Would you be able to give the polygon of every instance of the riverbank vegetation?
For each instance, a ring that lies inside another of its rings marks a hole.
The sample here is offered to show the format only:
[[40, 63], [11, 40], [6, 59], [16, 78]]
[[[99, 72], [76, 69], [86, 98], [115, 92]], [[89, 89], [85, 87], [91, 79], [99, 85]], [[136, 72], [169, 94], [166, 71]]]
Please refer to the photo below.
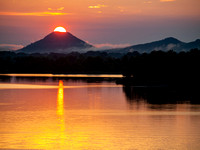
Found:
[[128, 53], [124, 56], [120, 56], [120, 54], [111, 54], [104, 52], [88, 52], [83, 54], [79, 53], [59, 54], [58, 53], [42, 54], [37, 53], [33, 54], [29, 54], [9, 52], [0, 52], [0, 73], [41, 73], [64, 74], [75, 74], [79, 73], [84, 74], [122, 74], [125, 78], [119, 81], [119, 83], [126, 84], [135, 84], [139, 85], [150, 84], [171, 84], [175, 83], [182, 84], [186, 84], [190, 83], [195, 84], [199, 83], [199, 78], [200, 50], [196, 49], [192, 49], [191, 51], [187, 52], [183, 52], [177, 53], [173, 51], [164, 52], [162, 51], [154, 51], [148, 54], [146, 53], [141, 54], [137, 52]]

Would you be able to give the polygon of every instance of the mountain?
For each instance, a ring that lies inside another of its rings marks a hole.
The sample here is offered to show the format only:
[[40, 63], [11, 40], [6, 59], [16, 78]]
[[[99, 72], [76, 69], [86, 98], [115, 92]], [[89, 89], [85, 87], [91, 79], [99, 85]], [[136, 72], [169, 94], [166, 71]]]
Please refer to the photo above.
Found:
[[67, 32], [53, 32], [51, 33], [42, 39], [31, 44], [23, 48], [18, 50], [17, 52], [32, 53], [52, 53], [50, 52], [59, 53], [69, 53], [69, 52], [82, 50], [92, 48], [93, 46], [74, 36], [71, 33]]
[[188, 51], [188, 50], [196, 48], [200, 49], [200, 39], [196, 39], [198, 40], [192, 42], [186, 43], [183, 45], [181, 45], [180, 49], [185, 50], [183, 51]]
[[[42, 39], [31, 44], [23, 48], [16, 51], [16, 52], [33, 53], [69, 53], [73, 51], [81, 52], [85, 52], [91, 50], [95, 50], [95, 47], [87, 43], [68, 32], [53, 32], [48, 35]], [[187, 43], [181, 41], [177, 39], [172, 37], [169, 37], [162, 40], [152, 42], [143, 44], [133, 45], [128, 47], [122, 48], [103, 50], [100, 51], [102, 52], [106, 52], [114, 55], [115, 53], [117, 58], [119, 54], [120, 56], [129, 52], [134, 52], [145, 53], [143, 52], [149, 53], [153, 51], [159, 51], [157, 50], [166, 51], [172, 50], [176, 52], [187, 51], [196, 48], [200, 49], [200, 38], [195, 41]]]
[[196, 48], [200, 49], [200, 41], [199, 39], [193, 42], [186, 43], [179, 40], [175, 38], [171, 37], [161, 40], [157, 41], [155, 41], [150, 43], [134, 45], [128, 47], [116, 49], [106, 50], [106, 52], [111, 53], [126, 53], [130, 52], [137, 51], [140, 53], [145, 53], [143, 52], [149, 53], [153, 51], [159, 51], [157, 50], [166, 51], [173, 50], [177, 52], [186, 51], [188, 51], [192, 49]]

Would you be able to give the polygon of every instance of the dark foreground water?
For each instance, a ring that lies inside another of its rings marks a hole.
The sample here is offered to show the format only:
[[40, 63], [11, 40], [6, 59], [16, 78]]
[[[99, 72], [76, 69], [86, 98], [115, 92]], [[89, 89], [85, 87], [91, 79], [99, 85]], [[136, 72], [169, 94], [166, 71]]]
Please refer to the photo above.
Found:
[[124, 87], [121, 85], [116, 85], [114, 81], [106, 80], [108, 81], [89, 79], [76, 79], [44, 77], [0, 77], [0, 149], [4, 150], [31, 149], [60, 150], [60, 149], [71, 150], [141, 150], [149, 149], [152, 150], [190, 150], [200, 150], [200, 105], [191, 103], [192, 96], [185, 97], [166, 91], [165, 92], [160, 89], [149, 90], [143, 87]]

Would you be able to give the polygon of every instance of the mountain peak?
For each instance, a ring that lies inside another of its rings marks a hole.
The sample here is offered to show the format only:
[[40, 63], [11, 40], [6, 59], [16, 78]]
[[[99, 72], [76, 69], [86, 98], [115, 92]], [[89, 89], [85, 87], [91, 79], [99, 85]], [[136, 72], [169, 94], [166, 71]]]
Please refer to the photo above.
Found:
[[18, 52], [33, 53], [43, 53], [56, 52], [61, 53], [59, 52], [66, 53], [71, 51], [69, 50], [79, 49], [79, 50], [93, 47], [93, 46], [76, 37], [69, 32], [53, 32], [49, 34], [42, 39], [31, 44], [19, 50], [18, 51]]
[[164, 39], [161, 41], [165, 41], [167, 43], [171, 43], [175, 44], [182, 43], [181, 41], [173, 37], [168, 37]]
[[51, 33], [44, 38], [43, 40], [47, 42], [51, 42], [52, 43], [48, 43], [52, 46], [56, 48], [70, 48], [74, 47], [79, 48], [88, 48], [93, 46], [88, 44], [87, 43], [71, 34], [70, 32], [53, 32]]
[[149, 53], [153, 51], [157, 51], [161, 50], [162, 51], [166, 51], [173, 50], [177, 52], [184, 51], [188, 51], [194, 48], [199, 48], [200, 46], [199, 41], [200, 43], [200, 40], [196, 40], [195, 42], [187, 43], [180, 41], [177, 39], [173, 37], [169, 37], [158, 41], [154, 41], [149, 43], [134, 45], [124, 48], [118, 50], [119, 53], [125, 53], [129, 52], [138, 51], [140, 53], [145, 53], [143, 52]]
[[55, 40], [59, 40], [57, 39], [62, 40], [63, 40], [67, 38], [77, 38], [70, 33], [71, 32], [51, 32], [51, 33], [44, 37], [44, 39], [48, 40], [46, 39], [50, 40], [48, 39]]

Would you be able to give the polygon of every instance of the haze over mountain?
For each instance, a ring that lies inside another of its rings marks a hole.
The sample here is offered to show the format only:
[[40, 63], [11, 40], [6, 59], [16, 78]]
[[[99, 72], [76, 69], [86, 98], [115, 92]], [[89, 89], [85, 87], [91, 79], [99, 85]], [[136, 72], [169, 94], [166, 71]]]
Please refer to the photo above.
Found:
[[140, 53], [145, 53], [143, 52], [149, 53], [153, 51], [159, 51], [157, 50], [166, 51], [172, 50], [176, 52], [187, 51], [191, 50], [192, 49], [196, 48], [200, 49], [200, 39], [198, 39], [195, 41], [187, 43], [181, 41], [175, 38], [171, 37], [161, 40], [157, 41], [156, 41], [149, 43], [134, 45], [128, 47], [115, 49], [106, 50], [106, 52], [111, 53], [126, 53], [130, 52], [137, 51]]
[[53, 32], [51, 33], [42, 39], [31, 44], [17, 51], [17, 52], [32, 53], [52, 53], [50, 52], [59, 53], [68, 53], [74, 51], [80, 51], [86, 49], [92, 48], [93, 46], [76, 37], [70, 33], [68, 32]]
[[[68, 32], [53, 32], [48, 35], [42, 39], [31, 44], [23, 48], [16, 51], [16, 52], [33, 53], [69, 53], [75, 51], [80, 52], [93, 51], [91, 50], [96, 51], [97, 49], [93, 46], [76, 37], [70, 33]], [[188, 51], [195, 48], [200, 49], [200, 38], [195, 41], [187, 43], [181, 41], [175, 38], [171, 37], [161, 40], [152, 42], [144, 44], [133, 45], [128, 47], [123, 48], [119, 48], [107, 49], [108, 50], [102, 49], [101, 51], [109, 53], [118, 53], [125, 54], [129, 52], [133, 52], [136, 51], [140, 53], [145, 53], [143, 52], [149, 53], [153, 51], [159, 51], [157, 50], [166, 51], [172, 50], [176, 52], [187, 51]]]

